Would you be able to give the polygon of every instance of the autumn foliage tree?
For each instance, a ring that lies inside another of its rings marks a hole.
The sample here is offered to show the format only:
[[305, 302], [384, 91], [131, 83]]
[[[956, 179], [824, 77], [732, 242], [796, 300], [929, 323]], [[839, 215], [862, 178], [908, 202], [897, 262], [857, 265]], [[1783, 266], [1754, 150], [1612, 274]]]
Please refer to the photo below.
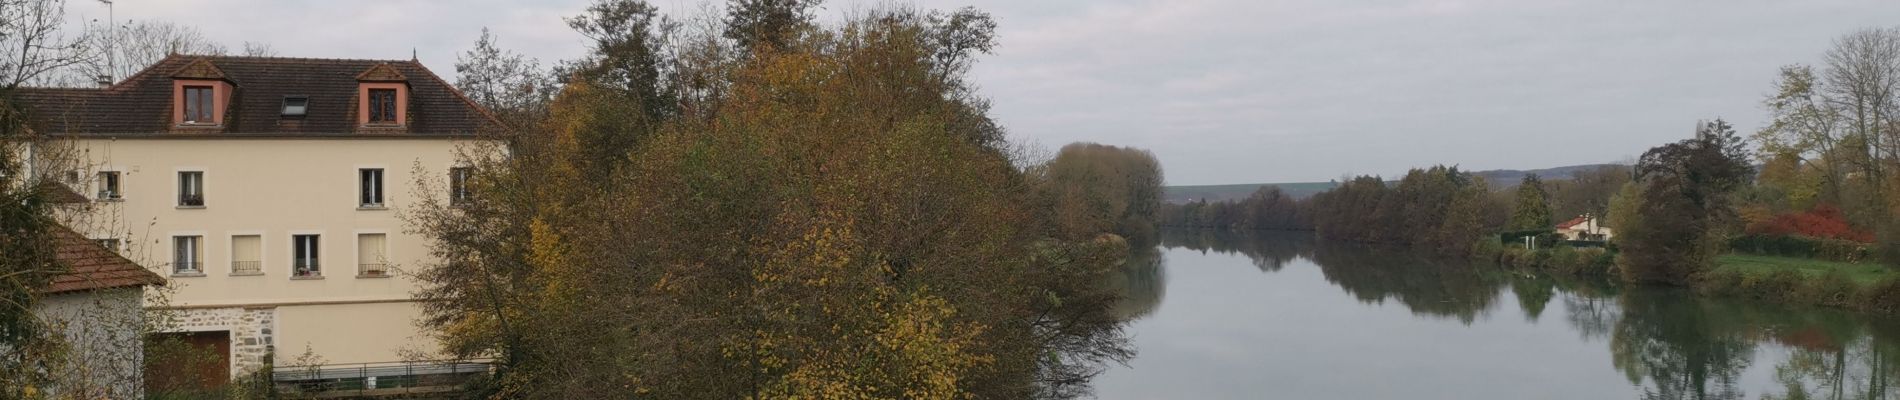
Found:
[[[443, 261], [424, 269], [427, 324], [438, 329], [446, 349], [454, 355], [497, 357], [504, 367], [489, 389], [502, 398], [1065, 398], [1083, 395], [1102, 364], [1130, 357], [1119, 320], [1108, 312], [1119, 295], [1103, 284], [1129, 251], [1112, 224], [1067, 237], [1055, 235], [1037, 189], [1048, 182], [1017, 168], [963, 76], [969, 58], [992, 45], [984, 24], [948, 24], [988, 18], [973, 10], [944, 13], [897, 8], [877, 10], [829, 28], [807, 23], [786, 38], [793, 46], [760, 48], [702, 71], [682, 71], [677, 59], [653, 60], [679, 76], [717, 76], [721, 95], [684, 100], [695, 82], [660, 79], [661, 88], [626, 88], [623, 72], [578, 72], [555, 101], [542, 131], [520, 132], [502, 149], [473, 150], [475, 201], [452, 205], [429, 198], [409, 216]], [[573, 24], [591, 37], [639, 38], [618, 28], [660, 29], [642, 2], [610, 1], [591, 7], [588, 21]], [[640, 104], [600, 103], [630, 94], [699, 105], [631, 116], [613, 113], [640, 110]], [[587, 66], [642, 66], [645, 62], [602, 61], [626, 42], [601, 42]], [[742, 47], [710, 29], [673, 43]], [[727, 50], [661, 48], [652, 54], [708, 54]]]
[[1070, 239], [1085, 239], [1101, 232], [1112, 232], [1138, 243], [1156, 243], [1157, 236], [1154, 231], [1161, 202], [1163, 179], [1159, 161], [1147, 150], [1089, 143], [1077, 143], [1063, 147], [1053, 159], [1031, 171], [1038, 182], [1058, 236]]

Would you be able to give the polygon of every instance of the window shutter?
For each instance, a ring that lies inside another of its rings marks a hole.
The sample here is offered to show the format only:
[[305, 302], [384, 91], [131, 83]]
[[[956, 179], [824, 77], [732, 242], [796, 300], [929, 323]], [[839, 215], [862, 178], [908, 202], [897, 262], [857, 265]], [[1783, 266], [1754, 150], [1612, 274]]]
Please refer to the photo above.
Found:
[[236, 236], [232, 238], [233, 246], [233, 261], [244, 262], [254, 262], [261, 261], [261, 237], [253, 235], [246, 236]]

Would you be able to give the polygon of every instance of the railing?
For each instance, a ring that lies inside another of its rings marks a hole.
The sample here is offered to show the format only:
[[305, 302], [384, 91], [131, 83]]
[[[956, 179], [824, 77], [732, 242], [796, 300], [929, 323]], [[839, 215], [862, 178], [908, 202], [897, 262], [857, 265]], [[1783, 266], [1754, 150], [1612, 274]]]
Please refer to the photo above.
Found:
[[175, 273], [186, 274], [196, 274], [202, 272], [202, 262], [175, 261], [174, 263]]
[[261, 261], [231, 261], [231, 269], [233, 274], [258, 274], [262, 273], [261, 268]]
[[470, 380], [492, 374], [494, 365], [483, 362], [383, 362], [374, 363], [276, 367], [272, 372], [272, 380], [280, 392], [313, 395], [320, 398], [339, 397], [390, 397], [452, 392], [461, 389], [462, 385]]
[[365, 264], [359, 264], [359, 270], [361, 275], [368, 276], [388, 276], [388, 265], [381, 263], [367, 263]]
[[304, 277], [311, 276], [319, 276], [321, 272], [319, 260], [310, 259], [308, 260], [295, 260], [293, 271], [294, 276]]
[[203, 206], [204, 203], [203, 194], [184, 194], [179, 197], [179, 206]]
[[100, 190], [97, 194], [97, 199], [120, 199], [120, 195], [117, 191], [109, 190]]

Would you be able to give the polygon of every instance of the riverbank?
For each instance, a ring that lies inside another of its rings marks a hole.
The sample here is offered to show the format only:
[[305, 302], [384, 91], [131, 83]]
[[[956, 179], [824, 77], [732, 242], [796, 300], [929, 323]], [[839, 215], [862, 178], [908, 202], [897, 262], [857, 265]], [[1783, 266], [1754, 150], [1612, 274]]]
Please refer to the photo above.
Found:
[[[1712, 270], [1690, 284], [1689, 288], [1701, 295], [1734, 297], [1794, 305], [1818, 306], [1881, 314], [1900, 314], [1900, 272], [1886, 266], [1869, 262], [1854, 263], [1802, 258], [1732, 253], [1718, 257]], [[1491, 261], [1503, 267], [1533, 270], [1559, 275], [1605, 277], [1616, 276], [1614, 253], [1605, 249], [1560, 247], [1548, 249], [1530, 250], [1519, 247], [1498, 247], [1474, 251], [1474, 258]]]

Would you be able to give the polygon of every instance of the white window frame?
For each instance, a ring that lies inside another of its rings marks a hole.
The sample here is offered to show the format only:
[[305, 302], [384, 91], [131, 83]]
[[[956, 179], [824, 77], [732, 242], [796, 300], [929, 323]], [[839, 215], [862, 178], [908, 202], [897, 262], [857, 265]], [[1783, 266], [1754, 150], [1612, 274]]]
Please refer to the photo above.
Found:
[[[304, 230], [288, 232], [287, 237], [291, 242], [289, 249], [289, 254], [292, 258], [289, 270], [291, 279], [320, 279], [324, 276], [325, 268], [322, 260], [326, 259], [323, 253], [323, 247], [328, 240], [324, 240], [324, 231]], [[316, 247], [313, 251], [318, 268], [311, 275], [298, 275], [299, 259], [298, 247], [300, 244], [298, 238], [302, 236], [316, 236]]]
[[[206, 183], [210, 174], [208, 168], [200, 167], [180, 167], [175, 169], [174, 174], [175, 178], [174, 187], [174, 197], [177, 207], [192, 208], [208, 206], [208, 196], [205, 189]], [[196, 184], [197, 193], [200, 197], [200, 204], [196, 206], [189, 206], [184, 204], [183, 197], [185, 195], [184, 180], [185, 173], [191, 172], [198, 173], [198, 180]]]
[[[383, 209], [387, 207], [391, 200], [386, 189], [389, 176], [387, 167], [382, 165], [359, 165], [355, 167], [356, 186], [355, 201], [360, 209]], [[364, 202], [366, 196], [372, 193], [367, 193], [364, 181], [364, 174], [365, 170], [376, 170], [376, 181], [373, 192], [376, 202]]]
[[[172, 239], [170, 245], [171, 275], [176, 276], [203, 276], [206, 263], [206, 255], [209, 250], [204, 238], [208, 235], [203, 231], [175, 231], [167, 235]], [[178, 239], [185, 237], [195, 237], [197, 242], [192, 259], [199, 267], [191, 271], [181, 270], [177, 264], [180, 260]]]

